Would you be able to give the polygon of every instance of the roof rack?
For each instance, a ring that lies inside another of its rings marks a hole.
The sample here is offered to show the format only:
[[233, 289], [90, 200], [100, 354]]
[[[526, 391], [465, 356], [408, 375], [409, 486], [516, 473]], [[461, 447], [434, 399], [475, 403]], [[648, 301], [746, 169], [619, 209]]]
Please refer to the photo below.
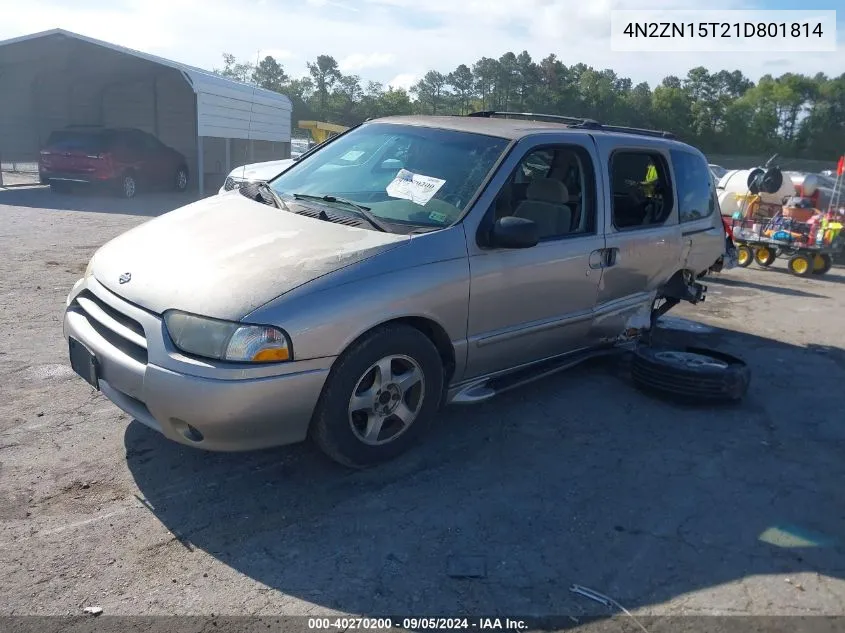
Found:
[[492, 118], [497, 117], [507, 118], [512, 117], [520, 117], [532, 120], [562, 123], [572, 127], [595, 130], [633, 134], [672, 139], [677, 138], [674, 134], [667, 131], [639, 128], [624, 126], [606, 125], [592, 119], [551, 114], [520, 112], [497, 111], [487, 110], [467, 114], [468, 117]]

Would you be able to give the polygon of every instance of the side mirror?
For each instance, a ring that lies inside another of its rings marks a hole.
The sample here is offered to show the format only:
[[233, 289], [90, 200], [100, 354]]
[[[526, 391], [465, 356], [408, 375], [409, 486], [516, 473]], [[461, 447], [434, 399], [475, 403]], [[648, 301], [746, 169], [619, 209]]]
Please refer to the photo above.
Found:
[[381, 163], [380, 168], [382, 170], [390, 170], [390, 171], [402, 169], [404, 165], [402, 161], [397, 159], [386, 159]]
[[529, 219], [511, 216], [501, 218], [494, 223], [490, 238], [491, 246], [502, 248], [529, 248], [535, 246], [539, 241], [539, 235], [536, 223]]

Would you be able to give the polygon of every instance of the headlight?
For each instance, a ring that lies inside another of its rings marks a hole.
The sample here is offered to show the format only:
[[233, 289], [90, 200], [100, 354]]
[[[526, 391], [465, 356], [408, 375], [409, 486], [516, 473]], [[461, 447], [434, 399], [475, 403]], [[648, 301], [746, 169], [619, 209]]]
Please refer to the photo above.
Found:
[[174, 310], [165, 312], [164, 317], [167, 330], [175, 345], [184, 352], [204, 357], [235, 362], [279, 362], [292, 360], [292, 351], [286, 334], [276, 327], [244, 324], [198, 316]]

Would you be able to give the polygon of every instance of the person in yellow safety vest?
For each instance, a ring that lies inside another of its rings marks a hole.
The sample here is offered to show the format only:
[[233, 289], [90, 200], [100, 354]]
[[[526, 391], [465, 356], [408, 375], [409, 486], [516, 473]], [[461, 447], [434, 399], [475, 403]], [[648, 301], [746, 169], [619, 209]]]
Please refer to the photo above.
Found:
[[642, 183], [644, 194], [649, 197], [655, 196], [656, 191], [656, 186], [658, 183], [658, 175], [656, 167], [652, 162], [647, 169], [645, 179]]

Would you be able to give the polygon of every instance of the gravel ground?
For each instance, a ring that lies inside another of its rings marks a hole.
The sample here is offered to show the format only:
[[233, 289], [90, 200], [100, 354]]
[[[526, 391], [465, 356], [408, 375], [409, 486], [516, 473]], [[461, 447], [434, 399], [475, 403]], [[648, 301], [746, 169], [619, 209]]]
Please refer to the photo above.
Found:
[[649, 398], [630, 387], [616, 362], [595, 362], [474, 407], [447, 409], [426, 442], [406, 457], [373, 471], [350, 473], [328, 462], [308, 444], [247, 454], [211, 454], [173, 444], [129, 418], [71, 373], [60, 325], [66, 294], [97, 246], [151, 216], [185, 203], [178, 195], [145, 196], [129, 202], [105, 197], [59, 196], [36, 188], [0, 191], [0, 333], [0, 615], [75, 614], [93, 604], [110, 614], [315, 614], [330, 613], [429, 615], [492, 614], [528, 616], [606, 614], [605, 607], [568, 591], [572, 583], [593, 587], [639, 614], [845, 614], [845, 504], [843, 494], [845, 422], [842, 412], [845, 353], [842, 348], [845, 277], [841, 268], [822, 278], [797, 279], [782, 268], [733, 270], [711, 280], [708, 300], [699, 306], [682, 306], [666, 319], [660, 335], [734, 350], [753, 366], [753, 383], [747, 400], [737, 407], [685, 408]]

